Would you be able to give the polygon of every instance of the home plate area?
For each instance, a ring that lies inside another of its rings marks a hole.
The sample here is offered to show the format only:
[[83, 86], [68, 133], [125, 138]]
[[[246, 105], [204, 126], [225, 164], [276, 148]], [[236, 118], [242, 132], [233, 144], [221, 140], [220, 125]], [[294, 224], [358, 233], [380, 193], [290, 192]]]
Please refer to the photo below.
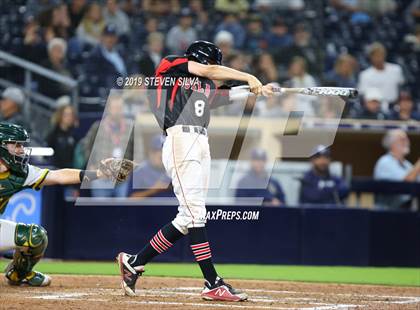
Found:
[[52, 285], [46, 288], [18, 287], [10, 287], [3, 281], [0, 285], [0, 309], [57, 309], [61, 310], [74, 309], [176, 309], [289, 309], [316, 310], [351, 309], [420, 309], [420, 288], [412, 287], [400, 287], [357, 285], [307, 283], [266, 281], [237, 280], [227, 281], [233, 285], [246, 291], [250, 297], [247, 302], [234, 303], [207, 301], [202, 300], [200, 296], [202, 281], [195, 279], [152, 277], [144, 277], [140, 279], [137, 289], [138, 297], [124, 297], [119, 287], [119, 278], [115, 276], [78, 276], [54, 275]]

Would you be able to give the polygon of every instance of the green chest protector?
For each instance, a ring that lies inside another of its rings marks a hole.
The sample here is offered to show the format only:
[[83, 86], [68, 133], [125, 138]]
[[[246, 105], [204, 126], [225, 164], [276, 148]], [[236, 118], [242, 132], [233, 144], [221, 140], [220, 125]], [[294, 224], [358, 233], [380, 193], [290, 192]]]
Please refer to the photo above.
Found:
[[6, 208], [8, 202], [11, 197], [16, 193], [22, 190], [31, 187], [29, 186], [24, 186], [24, 183], [27, 177], [27, 173], [20, 175], [13, 174], [9, 172], [0, 173], [0, 214], [3, 214]]

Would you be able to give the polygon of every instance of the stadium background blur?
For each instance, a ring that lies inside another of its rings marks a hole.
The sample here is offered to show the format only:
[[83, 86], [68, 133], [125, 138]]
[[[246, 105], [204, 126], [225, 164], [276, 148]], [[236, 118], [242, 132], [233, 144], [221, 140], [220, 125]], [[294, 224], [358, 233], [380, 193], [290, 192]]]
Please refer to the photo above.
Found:
[[[84, 168], [95, 136], [111, 89], [122, 89], [117, 78], [153, 76], [154, 68], [161, 58], [169, 54], [180, 54], [195, 39], [212, 41], [221, 46], [224, 55], [223, 64], [255, 74], [263, 83], [276, 82], [283, 86], [298, 87], [326, 86], [357, 87], [363, 95], [346, 103], [335, 141], [328, 150], [318, 149], [319, 154], [335, 161], [331, 168], [337, 176], [327, 194], [330, 198], [313, 202], [318, 207], [362, 207], [403, 211], [418, 210], [418, 183], [414, 182], [420, 173], [419, 155], [420, 145], [420, 0], [379, 0], [375, 1], [323, 0], [312, 1], [296, 0], [225, 0], [205, 1], [159, 0], [105, 1], [1, 0], [0, 19], [0, 89], [6, 90], [2, 103], [12, 100], [17, 104], [16, 115], [11, 118], [4, 107], [2, 118], [16, 120], [30, 129], [34, 145], [55, 147], [55, 158], [34, 158], [37, 164]], [[381, 140], [391, 129], [400, 129], [403, 140], [406, 132], [411, 143], [411, 152], [404, 155], [412, 165], [406, 170], [414, 173], [408, 183], [404, 177], [374, 180], [374, 168], [377, 161], [385, 152]], [[274, 173], [274, 180], [283, 187], [286, 198], [270, 194], [268, 206], [305, 206], [301, 199], [304, 173], [312, 169], [308, 158], [285, 159]], [[288, 105], [262, 100], [246, 104], [244, 116], [275, 120], [289, 115]], [[134, 118], [147, 111], [146, 103], [127, 95], [123, 101], [116, 104], [114, 110], [124, 112]], [[265, 162], [282, 156], [268, 146], [255, 143], [246, 150], [252, 160]], [[333, 105], [310, 103], [312, 116], [324, 120], [340, 117]], [[65, 194], [67, 198], [82, 195], [126, 197], [131, 189], [123, 188], [110, 195], [110, 190], [86, 193], [70, 187]], [[213, 122], [216, 128], [231, 118], [238, 118], [236, 109], [223, 109], [214, 112]], [[405, 197], [404, 203], [392, 203], [380, 196], [391, 190], [393, 197]], [[144, 144], [155, 150], [154, 132], [148, 131], [144, 138]], [[261, 125], [256, 128], [264, 134], [273, 130], [272, 125]], [[386, 56], [385, 70], [376, 70], [371, 67], [381, 67], [381, 56]], [[17, 87], [24, 92], [11, 91], [9, 87]], [[154, 154], [144, 154], [152, 163]], [[316, 130], [327, 130], [322, 122]], [[60, 205], [62, 197], [51, 199]], [[218, 158], [217, 147], [212, 157]], [[85, 257], [74, 253], [70, 257]]]

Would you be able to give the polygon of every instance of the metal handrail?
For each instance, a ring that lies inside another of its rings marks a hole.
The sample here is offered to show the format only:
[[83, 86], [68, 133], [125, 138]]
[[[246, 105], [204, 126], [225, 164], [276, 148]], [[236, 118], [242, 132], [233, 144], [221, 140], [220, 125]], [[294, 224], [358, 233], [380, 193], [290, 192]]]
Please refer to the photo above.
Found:
[[37, 106], [44, 109], [37, 109], [37, 111], [43, 111], [46, 107], [50, 114], [57, 106], [56, 100], [46, 96], [33, 90], [32, 84], [33, 78], [33, 74], [37, 74], [51, 80], [65, 85], [71, 88], [71, 92], [72, 102], [77, 112], [78, 110], [79, 101], [78, 86], [78, 81], [74, 79], [58, 73], [34, 63], [0, 50], [0, 61], [4, 61], [6, 64], [10, 64], [20, 68], [24, 71], [24, 85], [17, 85], [5, 79], [0, 78], [0, 86], [5, 87], [14, 86], [22, 89], [26, 95], [23, 110], [23, 115], [26, 123], [31, 127], [38, 128], [33, 134], [38, 136], [38, 138], [42, 139], [43, 135], [42, 131], [46, 129], [45, 119], [37, 117], [33, 117], [33, 105], [31, 109], [31, 100], [41, 103]]
[[[47, 106], [51, 109], [54, 109], [56, 105], [56, 101], [46, 96], [34, 91], [29, 92], [28, 94], [24, 88], [23, 90], [25, 94], [25, 95]], [[0, 78], [0, 86], [4, 88], [11, 87], [22, 88], [21, 86], [15, 83], [13, 83], [7, 80]]]
[[78, 88], [78, 81], [72, 78], [63, 75], [21, 58], [0, 50], [0, 59], [8, 63], [19, 67], [24, 70], [24, 85], [23, 87], [27, 95], [23, 109], [24, 118], [28, 124], [29, 123], [30, 117], [30, 107], [31, 99], [40, 99], [41, 102], [46, 103], [51, 107], [53, 107], [52, 103], [54, 100], [41, 94], [37, 94], [34, 96], [32, 88], [32, 82], [33, 78], [32, 74], [36, 74], [65, 85], [72, 89], [71, 94], [73, 104], [77, 112], [78, 110], [79, 99]]
[[78, 82], [74, 79], [60, 74], [53, 71], [45, 68], [39, 65], [28, 61], [18, 57], [6, 52], [0, 50], [0, 59], [4, 60], [8, 62], [23, 68], [27, 70], [66, 85], [72, 88], [76, 87]]

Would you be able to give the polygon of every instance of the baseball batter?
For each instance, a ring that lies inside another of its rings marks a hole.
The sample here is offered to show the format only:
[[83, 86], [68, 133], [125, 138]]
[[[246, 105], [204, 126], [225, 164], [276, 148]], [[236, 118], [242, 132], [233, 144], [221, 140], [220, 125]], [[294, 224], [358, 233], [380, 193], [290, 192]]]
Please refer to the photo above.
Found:
[[[162, 79], [162, 83], [157, 85], [150, 101], [152, 110], [160, 126], [167, 136], [162, 149], [162, 160], [167, 172], [171, 177], [174, 191], [179, 202], [178, 213], [174, 220], [159, 230], [140, 252], [133, 256], [123, 252], [118, 254], [117, 259], [122, 277], [121, 284], [126, 295], [135, 296], [135, 285], [138, 278], [145, 270], [145, 265], [153, 258], [169, 249], [174, 243], [187, 234], [190, 236], [190, 246], [205, 279], [205, 285], [201, 295], [206, 300], [241, 301], [246, 300], [247, 295], [228, 284], [218, 275], [212, 262], [211, 250], [206, 233], [206, 214], [205, 201], [208, 187], [211, 161], [207, 132], [210, 118], [210, 109], [229, 103], [229, 91], [225, 88], [217, 88], [214, 81], [234, 80], [248, 83], [251, 92], [257, 95], [271, 96], [274, 92], [271, 85], [263, 85], [256, 77], [221, 65], [222, 57], [221, 50], [211, 42], [197, 41], [190, 45], [184, 56], [169, 56], [163, 59], [157, 68], [155, 75], [157, 79]], [[178, 81], [169, 85], [165, 79], [174, 80]], [[182, 82], [189, 78], [193, 82], [189, 84]]]
[[[24, 146], [30, 142], [28, 133], [22, 126], [4, 123], [0, 123], [0, 216], [5, 210], [9, 200], [14, 194], [22, 190], [31, 188], [38, 191], [45, 185], [58, 185], [75, 184], [99, 178], [124, 179], [120, 174], [120, 167], [126, 167], [125, 160], [108, 159], [103, 161], [98, 170], [89, 171], [74, 169], [66, 169], [52, 170], [39, 168], [28, 163], [30, 156], [30, 149]], [[49, 276], [33, 270], [34, 266], [42, 257], [47, 247], [48, 241], [46, 229], [36, 224], [24, 224], [0, 219], [0, 252], [14, 250], [13, 258], [6, 268], [5, 275], [10, 285], [17, 285], [26, 284], [32, 286], [47, 286], [52, 282]], [[128, 166], [132, 163], [127, 160]]]

